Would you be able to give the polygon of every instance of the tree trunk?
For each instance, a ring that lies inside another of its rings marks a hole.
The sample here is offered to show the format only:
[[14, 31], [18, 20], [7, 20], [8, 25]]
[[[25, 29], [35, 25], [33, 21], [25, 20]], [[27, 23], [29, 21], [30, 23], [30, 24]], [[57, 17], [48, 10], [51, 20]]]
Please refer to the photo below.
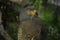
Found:
[[1, 19], [2, 13], [0, 11], [0, 35], [3, 36], [4, 39], [7, 40], [13, 40], [9, 35], [4, 29], [3, 25], [2, 24], [2, 20]]

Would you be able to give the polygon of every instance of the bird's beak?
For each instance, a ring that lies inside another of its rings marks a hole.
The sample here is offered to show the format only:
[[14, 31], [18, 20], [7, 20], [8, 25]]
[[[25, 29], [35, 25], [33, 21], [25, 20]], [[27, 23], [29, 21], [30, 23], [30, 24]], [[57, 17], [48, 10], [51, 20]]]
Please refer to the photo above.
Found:
[[31, 13], [32, 17], [33, 16], [35, 15], [37, 11], [36, 10], [32, 10]]
[[35, 15], [37, 11], [35, 10], [30, 10], [32, 11], [29, 10], [27, 11], [28, 15], [34, 16]]

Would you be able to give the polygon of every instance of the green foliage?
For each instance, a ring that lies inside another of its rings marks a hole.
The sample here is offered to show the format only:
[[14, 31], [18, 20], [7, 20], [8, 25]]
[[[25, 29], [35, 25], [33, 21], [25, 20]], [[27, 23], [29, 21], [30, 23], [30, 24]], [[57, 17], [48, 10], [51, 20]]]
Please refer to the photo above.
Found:
[[[17, 40], [17, 29], [18, 29], [18, 24], [16, 22], [9, 22], [7, 25], [8, 27], [7, 27], [7, 31], [14, 40]], [[8, 29], [9, 28], [9, 29]]]
[[47, 25], [51, 24], [51, 23], [53, 19], [54, 8], [55, 9], [54, 7], [55, 6], [50, 4], [42, 10], [45, 10], [42, 12], [44, 12], [43, 16], [44, 14], [44, 20], [47, 24]]
[[[6, 24], [6, 30], [13, 39], [16, 40], [18, 39], [17, 36], [18, 22], [18, 18], [17, 18], [19, 14], [18, 7], [13, 3], [8, 4], [10, 5], [4, 5], [8, 7], [4, 10], [7, 12], [5, 13], [4, 11], [6, 19], [5, 18], [6, 21], [7, 26]], [[3, 11], [4, 9], [0, 9]], [[16, 18], [16, 16], [17, 16], [17, 17]]]
[[[49, 4], [47, 5], [45, 5], [43, 11], [44, 12], [43, 17], [44, 15], [43, 20], [45, 25], [47, 25], [48, 31], [48, 36], [47, 40], [58, 40], [58, 26], [56, 26], [54, 25], [53, 27], [53, 22], [52, 22], [54, 19], [54, 14], [53, 14], [55, 11], [55, 5]], [[58, 19], [59, 21], [59, 16]], [[59, 24], [59, 23], [58, 22], [58, 24]]]
[[[53, 22], [52, 22], [54, 20], [55, 5], [52, 4], [48, 4], [46, 3], [47, 0], [42, 0], [42, 3], [41, 3], [37, 0], [37, 2], [35, 3], [35, 5], [34, 5], [36, 9], [39, 10], [40, 7], [40, 13], [39, 13], [39, 16], [43, 20], [43, 22], [47, 27], [48, 28], [48, 37], [47, 37], [47, 40], [58, 40], [58, 35], [60, 34], [58, 33], [58, 26], [60, 26], [60, 16], [59, 16], [60, 14], [58, 16], [58, 20], [59, 20], [59, 22], [57, 23], [58, 25], [57, 26], [54, 25], [53, 27]], [[41, 1], [41, 0], [40, 1]], [[60, 12], [59, 13], [60, 13]]]
[[34, 6], [36, 10], [39, 10], [41, 8], [42, 0], [36, 0]]

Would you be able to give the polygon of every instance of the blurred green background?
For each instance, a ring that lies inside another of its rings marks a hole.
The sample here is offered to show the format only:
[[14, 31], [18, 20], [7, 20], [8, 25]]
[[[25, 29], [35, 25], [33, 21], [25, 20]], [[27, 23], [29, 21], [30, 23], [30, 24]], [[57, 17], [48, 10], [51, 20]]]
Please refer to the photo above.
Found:
[[[42, 20], [44, 25], [46, 25], [47, 30], [48, 28], [48, 32], [47, 36], [48, 36], [46, 40], [60, 40], [60, 35], [59, 37], [60, 33], [60, 13], [59, 15], [60, 11], [60, 8], [58, 7], [58, 11], [54, 11], [57, 10], [56, 8], [57, 6], [53, 4], [47, 3], [47, 0], [25, 0], [24, 2], [19, 4], [17, 1], [17, 3], [13, 2], [11, 2], [8, 4], [4, 4], [4, 5], [4, 6], [3, 5], [3, 4], [1, 4], [0, 5], [1, 5], [0, 7], [8, 6], [6, 7], [8, 8], [5, 8], [6, 21], [7, 19], [6, 24], [7, 22], [6, 28], [7, 31], [11, 36], [14, 40], [17, 40], [17, 31], [19, 23], [19, 17], [20, 9], [22, 9], [21, 5], [24, 4], [24, 5], [28, 4], [33, 3], [33, 5], [37, 11], [41, 20]], [[4, 9], [2, 8], [1, 9], [3, 13]], [[9, 29], [8, 30], [8, 28], [9, 28]]]

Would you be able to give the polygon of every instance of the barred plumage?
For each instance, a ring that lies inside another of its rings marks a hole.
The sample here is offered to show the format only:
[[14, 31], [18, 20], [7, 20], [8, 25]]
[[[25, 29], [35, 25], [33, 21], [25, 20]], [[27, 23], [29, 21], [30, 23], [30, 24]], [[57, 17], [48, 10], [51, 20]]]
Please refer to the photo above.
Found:
[[[30, 11], [35, 9], [33, 7], [33, 9], [30, 7], [27, 8], [25, 8], [21, 11], [20, 16], [20, 25], [18, 29], [18, 40], [33, 40], [36, 36], [36, 39], [39, 39], [40, 40], [40, 36], [41, 28], [41, 23], [40, 19], [36, 16], [32, 16], [34, 17], [27, 15], [29, 14], [25, 11], [31, 10]], [[36, 13], [35, 12], [35, 14], [36, 14]]]

